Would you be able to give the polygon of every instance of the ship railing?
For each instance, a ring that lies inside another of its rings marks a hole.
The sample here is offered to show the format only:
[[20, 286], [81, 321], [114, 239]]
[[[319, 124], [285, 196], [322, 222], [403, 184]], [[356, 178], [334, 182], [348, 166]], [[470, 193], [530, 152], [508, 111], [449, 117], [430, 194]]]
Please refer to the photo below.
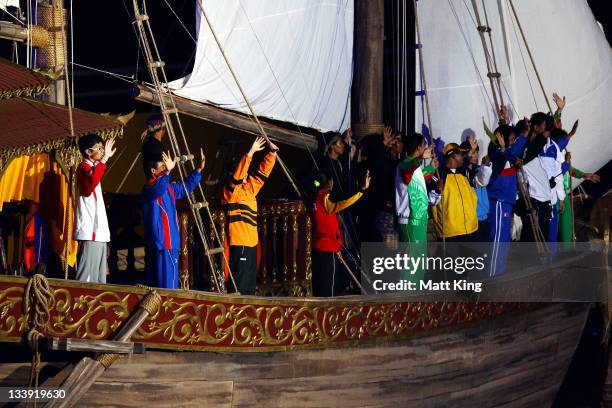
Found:
[[[302, 202], [295, 201], [276, 200], [260, 204], [258, 210], [258, 221], [259, 243], [258, 248], [257, 295], [266, 296], [311, 296], [311, 221]], [[203, 250], [194, 237], [193, 222], [189, 213], [181, 211], [179, 215], [179, 223], [182, 238], [180, 254], [181, 287], [211, 290], [214, 280], [208, 264], [201, 254]], [[215, 224], [222, 240], [227, 248], [227, 216], [224, 210], [217, 208], [212, 211], [212, 220]], [[215, 267], [226, 270], [222, 253], [214, 256]], [[208, 225], [207, 230], [212, 240], [213, 229]], [[229, 258], [228, 248], [225, 255]]]

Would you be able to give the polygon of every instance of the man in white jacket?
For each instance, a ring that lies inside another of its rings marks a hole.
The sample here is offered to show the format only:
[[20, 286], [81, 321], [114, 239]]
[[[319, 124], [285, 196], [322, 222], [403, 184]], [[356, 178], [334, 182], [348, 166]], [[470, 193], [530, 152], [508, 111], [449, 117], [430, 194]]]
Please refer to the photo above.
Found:
[[[563, 177], [561, 165], [563, 161], [558, 145], [549, 137], [549, 132], [545, 131], [540, 134], [536, 135], [530, 143], [537, 146], [544, 145], [535, 156], [528, 162], [523, 167], [527, 182], [532, 204], [535, 208], [538, 219], [538, 223], [543, 234], [549, 242], [556, 242], [557, 220], [556, 207], [558, 203], [562, 206], [565, 195], [563, 184]], [[533, 231], [529, 223], [523, 220], [523, 228], [522, 241], [534, 241]]]

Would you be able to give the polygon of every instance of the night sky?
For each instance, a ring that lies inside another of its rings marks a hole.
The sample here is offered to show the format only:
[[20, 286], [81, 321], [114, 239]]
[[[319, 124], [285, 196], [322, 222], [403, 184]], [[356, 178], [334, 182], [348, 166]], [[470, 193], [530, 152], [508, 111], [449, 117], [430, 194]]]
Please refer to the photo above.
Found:
[[[75, 53], [74, 58], [76, 63], [82, 64], [147, 81], [150, 80], [142, 55], [139, 50], [135, 27], [132, 23], [134, 14], [131, 0], [107, 0], [103, 2], [75, 2], [74, 7]], [[162, 58], [166, 63], [166, 71], [170, 79], [176, 79], [191, 72], [194, 57], [195, 45], [168, 6], [170, 4], [187, 29], [195, 37], [195, 1], [157, 0], [147, 2], [148, 12]], [[91, 70], [75, 67], [75, 98], [77, 107], [100, 112], [128, 112], [136, 108], [140, 111], [155, 110], [151, 106], [133, 101], [128, 94], [130, 83]], [[99, 6], [92, 7], [93, 3]]]

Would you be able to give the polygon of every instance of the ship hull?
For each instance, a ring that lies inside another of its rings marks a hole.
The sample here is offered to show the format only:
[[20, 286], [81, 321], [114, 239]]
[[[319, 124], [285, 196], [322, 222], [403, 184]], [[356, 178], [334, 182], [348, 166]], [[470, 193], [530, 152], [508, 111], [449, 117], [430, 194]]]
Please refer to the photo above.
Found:
[[576, 348], [585, 320], [586, 305], [552, 304], [531, 313], [511, 316], [456, 331], [383, 344], [352, 347], [250, 354], [239, 353], [147, 352], [146, 356], [135, 356], [112, 367], [93, 387], [82, 402], [86, 406], [142, 407], [175, 406], [197, 407], [204, 403], [209, 407], [500, 407], [544, 407], [551, 406]]
[[[77, 404], [84, 407], [201, 407], [320, 407], [546, 407], [552, 404], [578, 343], [588, 313], [588, 305], [552, 303], [525, 311], [512, 312], [495, 318], [411, 337], [385, 338], [372, 342], [330, 344], [323, 348], [296, 348], [291, 350], [257, 352], [148, 350], [144, 355], [135, 355], [114, 363]], [[27, 383], [28, 359], [0, 364], [0, 385], [22, 385]], [[61, 363], [49, 363], [52, 367], [61, 368]]]

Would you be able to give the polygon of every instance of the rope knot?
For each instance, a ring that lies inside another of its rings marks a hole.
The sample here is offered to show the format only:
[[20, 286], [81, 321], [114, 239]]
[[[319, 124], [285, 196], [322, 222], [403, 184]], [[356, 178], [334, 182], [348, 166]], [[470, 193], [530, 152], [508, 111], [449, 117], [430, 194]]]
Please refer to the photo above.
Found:
[[50, 313], [55, 304], [55, 299], [54, 294], [50, 287], [47, 279], [43, 274], [45, 270], [44, 265], [40, 265], [37, 269], [35, 274], [28, 280], [24, 292], [22, 304], [23, 313], [27, 316], [29, 330], [27, 334], [27, 340], [30, 348], [33, 353], [31, 367], [30, 371], [29, 386], [38, 387], [39, 381], [39, 375], [41, 368], [41, 356], [38, 348], [39, 340], [44, 337], [43, 333], [49, 329]]
[[47, 278], [42, 273], [38, 272], [29, 279], [24, 290], [24, 296], [22, 304], [23, 313], [28, 316], [28, 326], [30, 330], [35, 330], [39, 332], [45, 332], [48, 328], [50, 317], [50, 312], [55, 304], [55, 299], [54, 294], [49, 285]]

